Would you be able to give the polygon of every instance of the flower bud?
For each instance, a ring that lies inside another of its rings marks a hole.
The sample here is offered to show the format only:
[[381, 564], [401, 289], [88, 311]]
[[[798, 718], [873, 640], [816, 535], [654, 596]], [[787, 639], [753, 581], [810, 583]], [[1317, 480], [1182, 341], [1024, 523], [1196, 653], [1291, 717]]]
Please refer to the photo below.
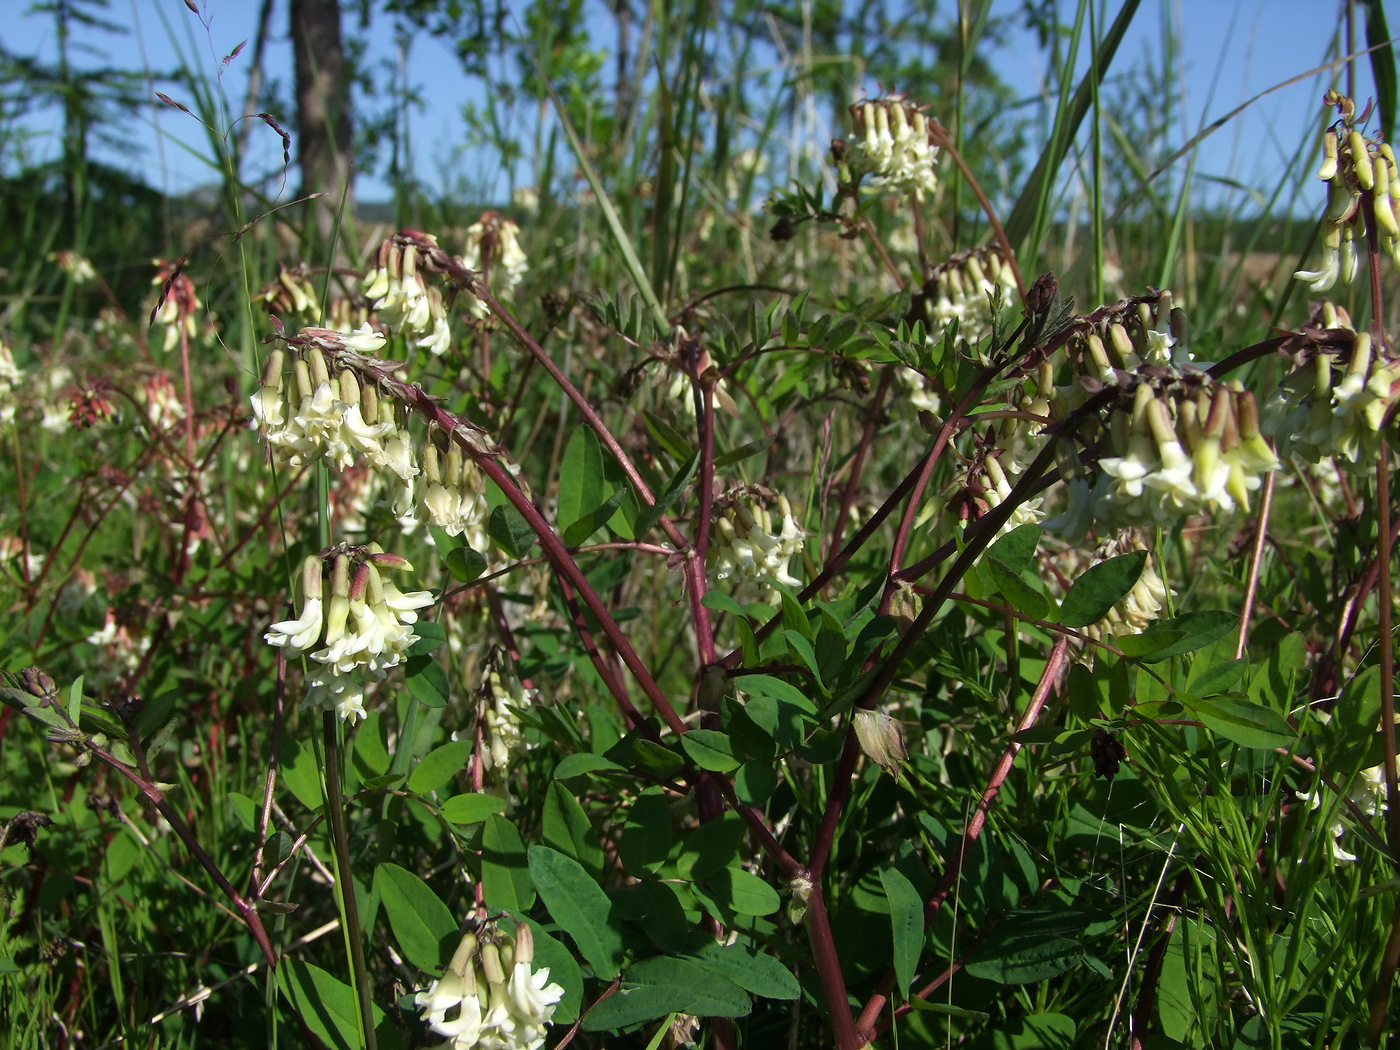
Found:
[[1365, 138], [1360, 131], [1354, 129], [1349, 132], [1349, 141], [1352, 157], [1352, 167], [1358, 183], [1362, 189], [1368, 191], [1373, 188], [1375, 180], [1374, 170], [1372, 161]]
[[866, 756], [897, 779], [899, 778], [899, 764], [908, 760], [900, 723], [883, 712], [858, 708], [854, 715], [854, 726], [858, 742]]

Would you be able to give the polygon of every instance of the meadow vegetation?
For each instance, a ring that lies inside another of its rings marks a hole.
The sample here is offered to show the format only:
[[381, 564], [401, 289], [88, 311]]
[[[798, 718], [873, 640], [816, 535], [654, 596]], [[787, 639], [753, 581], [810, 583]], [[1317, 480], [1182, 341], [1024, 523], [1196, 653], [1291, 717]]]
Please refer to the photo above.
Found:
[[[206, 126], [215, 191], [174, 200], [90, 157], [91, 134], [138, 136], [140, 79], [9, 64], [15, 82], [68, 98], [61, 158], [27, 165], [15, 131], [0, 133], [0, 608], [0, 1011], [4, 1046], [646, 1047], [1310, 1048], [1395, 1045], [1400, 944], [1400, 819], [1394, 726], [1395, 498], [1400, 173], [1392, 149], [1397, 77], [1382, 4], [1354, 2], [1291, 162], [1228, 209], [1197, 204], [1196, 140], [1180, 138], [1171, 33], [1150, 66], [1119, 52], [1139, 8], [1025, 4], [1055, 75], [1036, 107], [1019, 106], [986, 59], [1005, 41], [1000, 5], [808, 7], [617, 5], [609, 50], [579, 3], [544, 0], [459, 40], [465, 71], [490, 83], [494, 108], [464, 113], [464, 138], [511, 173], [511, 199], [488, 200], [464, 181], [438, 193], [397, 175], [391, 223], [325, 198], [290, 199], [291, 171], [248, 171], [244, 135], [296, 138], [286, 113], [231, 120], [230, 84], [246, 54], [163, 83], [161, 103]], [[389, 172], [406, 171], [405, 92], [384, 82], [365, 107]], [[453, 5], [394, 4], [371, 17], [406, 34], [461, 31]]]

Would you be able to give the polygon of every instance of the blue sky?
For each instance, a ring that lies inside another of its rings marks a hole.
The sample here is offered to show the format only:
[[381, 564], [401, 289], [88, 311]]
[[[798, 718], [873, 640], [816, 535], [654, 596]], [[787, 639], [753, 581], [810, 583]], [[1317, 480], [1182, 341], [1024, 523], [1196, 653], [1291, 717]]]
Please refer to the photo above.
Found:
[[[1185, 95], [1178, 136], [1182, 140], [1261, 92], [1324, 62], [1338, 26], [1340, 5], [1317, 0], [1272, 0], [1268, 3], [1192, 0], [1155, 4], [1147, 0], [1114, 65], [1121, 76], [1144, 63], [1160, 62], [1157, 36], [1165, 16], [1180, 29], [1180, 83]], [[160, 70], [187, 63], [215, 74], [224, 55], [255, 32], [258, 4], [247, 0], [203, 0], [207, 31], [179, 0], [111, 0], [108, 18], [132, 29], [126, 37], [79, 35], [75, 42], [100, 49], [80, 62]], [[413, 43], [408, 78], [431, 102], [425, 110], [410, 113], [416, 173], [430, 193], [446, 191], [444, 171], [464, 173], [467, 182], [487, 186], [498, 196], [509, 191], [498, 163], [462, 152], [461, 106], [486, 104], [481, 85], [464, 76], [446, 44], [423, 35]], [[1203, 148], [1197, 171], [1204, 175], [1268, 184], [1271, 171], [1291, 156], [1320, 111], [1321, 82], [1314, 78], [1268, 95], [1212, 136]], [[212, 181], [208, 135], [187, 115], [155, 103], [138, 121], [121, 128], [122, 142], [96, 148], [97, 157], [141, 171], [149, 180], [176, 193]], [[1028, 33], [1018, 33], [991, 57], [997, 70], [1019, 95], [1032, 96], [1044, 86], [1045, 60]], [[51, 17], [27, 14], [6, 24], [5, 45], [12, 51], [52, 60], [58, 51]], [[57, 154], [57, 112], [40, 110], [28, 118], [25, 150], [32, 161]], [[274, 17], [275, 34], [267, 56], [268, 75], [290, 86], [290, 47], [285, 34], [285, 0]], [[252, 130], [251, 170], [274, 170], [280, 161], [281, 142], [260, 124]], [[251, 48], [229, 64], [221, 80], [232, 106], [241, 106]], [[390, 32], [373, 37], [367, 61], [397, 63], [399, 56]], [[357, 188], [362, 201], [388, 197], [388, 187], [377, 177], [361, 177]], [[1358, 95], [1364, 99], [1372, 90], [1368, 66], [1358, 79]], [[818, 142], [845, 129], [818, 128]], [[1007, 2], [993, 8], [1011, 14], [1021, 5]], [[1065, 3], [1062, 18], [1072, 17], [1074, 5]]]

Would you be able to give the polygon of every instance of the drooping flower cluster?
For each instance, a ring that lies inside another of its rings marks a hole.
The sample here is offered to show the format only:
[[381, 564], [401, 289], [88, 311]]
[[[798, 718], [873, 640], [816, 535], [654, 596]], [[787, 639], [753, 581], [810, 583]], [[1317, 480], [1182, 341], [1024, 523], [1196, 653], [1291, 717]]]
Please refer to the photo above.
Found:
[[[1142, 633], [1160, 615], [1168, 596], [1166, 585], [1158, 574], [1149, 557], [1134, 587], [1116, 604], [1103, 619], [1083, 629], [1084, 634], [1095, 640], [1110, 639], [1117, 636]], [[1126, 553], [1148, 549], [1135, 532], [1123, 531], [1099, 544], [1090, 567]]]
[[50, 261], [54, 262], [63, 273], [67, 274], [74, 284], [81, 285], [96, 282], [99, 278], [97, 272], [88, 258], [76, 252], [69, 250], [57, 250], [49, 253], [47, 257]]
[[487, 659], [485, 681], [479, 695], [478, 717], [483, 739], [482, 761], [484, 770], [495, 772], [493, 780], [498, 783], [507, 777], [510, 761], [527, 751], [530, 745], [523, 733], [519, 711], [528, 708], [537, 701], [539, 689], [525, 687], [508, 663], [504, 652], [497, 648]]
[[[1093, 454], [1088, 475], [1066, 445], [1057, 450], [1068, 501], [1065, 511], [1045, 521], [1045, 527], [1073, 539], [1084, 535], [1096, 520], [1106, 527], [1171, 526], [1190, 515], [1249, 508], [1249, 493], [1261, 487], [1263, 474], [1278, 468], [1279, 460], [1261, 435], [1255, 398], [1238, 383], [1221, 384], [1192, 364], [1184, 315], [1172, 305], [1170, 293], [1162, 292], [1103, 308], [1071, 326], [1060, 337], [1072, 378], [1066, 386], [1053, 385], [1052, 359], [1041, 360], [1027, 380], [1020, 402], [1021, 411], [1038, 419], [1059, 419], [1094, 397], [1107, 401], [1101, 423], [1082, 423], [1072, 436]], [[1043, 427], [1038, 424], [1023, 429], [1035, 444]]]
[[[376, 256], [376, 266], [364, 275], [362, 292], [378, 319], [392, 331], [402, 334], [413, 345], [440, 356], [450, 346], [451, 336], [442, 295], [437, 287], [428, 283], [419, 269], [419, 257], [416, 245], [391, 238], [382, 243]], [[435, 247], [437, 241], [429, 234], [415, 234]]]
[[565, 990], [560, 985], [549, 982], [549, 967], [534, 969], [533, 933], [527, 924], [516, 924], [513, 936], [496, 923], [487, 923], [464, 935], [443, 975], [413, 997], [432, 1033], [447, 1039], [434, 1050], [533, 1050], [543, 1045], [553, 1013]]
[[[1364, 815], [1372, 818], [1387, 810], [1387, 788], [1382, 764], [1361, 771], [1349, 787], [1346, 798]], [[1358, 857], [1341, 846], [1341, 839], [1348, 829], [1348, 825], [1342, 816], [1347, 808], [1339, 804], [1334, 812], [1329, 829], [1328, 850], [1334, 864], [1355, 862]], [[1321, 791], [1309, 793], [1298, 792], [1298, 799], [1311, 803], [1309, 809], [1316, 810], [1322, 803]]]
[[[997, 450], [993, 450], [979, 461], [972, 464], [956, 485], [955, 494], [950, 502], [970, 525], [1004, 502], [1011, 496], [1013, 484], [1003, 468]], [[1001, 528], [1000, 533], [1009, 532], [1024, 524], [1037, 524], [1046, 516], [1041, 507], [1044, 498], [1038, 496], [1018, 504]]]
[[277, 278], [267, 284], [255, 294], [254, 301], [263, 303], [271, 312], [281, 317], [296, 316], [309, 320], [319, 313], [318, 295], [311, 281], [311, 273], [304, 262], [291, 269], [280, 265]]
[[957, 320], [959, 336], [974, 346], [991, 332], [994, 318], [992, 305], [998, 293], [1008, 299], [1014, 299], [1018, 291], [1014, 273], [998, 249], [986, 248], [960, 253], [935, 268], [922, 290], [921, 297], [930, 340], [940, 343], [947, 326]]
[[854, 130], [845, 141], [833, 143], [833, 151], [848, 170], [852, 183], [870, 174], [872, 184], [885, 192], [913, 194], [918, 201], [937, 187], [935, 167], [938, 152], [925, 117], [918, 107], [900, 96], [859, 102], [850, 107]]
[[486, 551], [489, 541], [486, 524], [489, 512], [484, 483], [479, 470], [456, 443], [450, 444], [445, 452], [440, 452], [431, 436], [424, 443], [424, 472], [422, 481], [420, 506], [425, 519], [452, 536], [462, 536], [474, 550]]
[[1306, 347], [1299, 367], [1292, 371], [1265, 403], [1262, 424], [1264, 431], [1277, 438], [1280, 454], [1316, 464], [1332, 455], [1350, 471], [1367, 470], [1373, 466], [1379, 451], [1381, 429], [1386, 415], [1400, 391], [1400, 359], [1375, 347], [1370, 332], [1358, 332], [1352, 337], [1350, 350], [1313, 345]]
[[384, 346], [385, 337], [366, 326], [351, 334], [310, 327], [285, 342], [294, 351], [292, 388], [285, 381], [286, 352], [279, 348], [267, 355], [261, 387], [251, 398], [253, 421], [281, 463], [294, 466], [323, 461], [333, 471], [343, 471], [362, 457], [386, 488], [379, 505], [389, 508], [406, 529], [427, 521], [453, 536], [462, 535], [477, 550], [487, 549], [485, 486], [479, 471], [457, 443], [443, 440], [442, 431], [431, 428], [418, 446], [410, 433], [401, 407], [392, 398], [381, 396], [375, 382], [366, 381], [358, 368], [344, 367], [333, 376], [328, 361], [375, 363], [374, 355]]
[[[510, 298], [528, 268], [527, 258], [519, 243], [519, 228], [516, 223], [494, 211], [489, 211], [466, 230], [466, 242], [460, 261], [468, 269], [482, 273], [492, 294], [498, 298]], [[474, 301], [470, 308], [475, 317], [485, 318], [488, 313], [484, 304]]]
[[[1168, 529], [1186, 516], [1212, 511], [1224, 513], [1249, 506], [1249, 493], [1261, 487], [1263, 474], [1278, 469], [1279, 461], [1262, 436], [1253, 395], [1236, 384], [1207, 383], [1201, 375], [1160, 385], [1145, 377], [1132, 390], [1131, 409], [1112, 413], [1107, 440], [1109, 454], [1098, 459], [1099, 474], [1091, 490], [1080, 495], [1092, 499], [1092, 515], [1103, 523], [1121, 526], [1158, 525]], [[1071, 485], [1071, 499], [1079, 491]]]
[[163, 329], [162, 349], [167, 353], [178, 347], [182, 337], [188, 340], [195, 338], [197, 330], [197, 319], [202, 306], [191, 280], [181, 269], [182, 262], [172, 263], [157, 259], [152, 262], [158, 268], [151, 285], [158, 287], [157, 300], [151, 315], [151, 323]]
[[1316, 176], [1327, 184], [1327, 205], [1323, 218], [1323, 257], [1320, 269], [1294, 273], [1296, 279], [1306, 282], [1312, 292], [1319, 294], [1329, 291], [1339, 282], [1352, 284], [1360, 269], [1356, 241], [1365, 237], [1363, 197], [1369, 198], [1381, 242], [1393, 259], [1400, 264], [1400, 224], [1395, 213], [1400, 204], [1400, 171], [1391, 145], [1367, 138], [1355, 125], [1354, 102], [1336, 91], [1328, 91], [1324, 104], [1337, 108], [1341, 116], [1324, 134], [1324, 160]]
[[14, 422], [18, 406], [17, 394], [24, 376], [23, 371], [16, 365], [11, 351], [4, 343], [0, 341], [0, 425], [8, 425]]
[[776, 582], [796, 589], [802, 583], [788, 571], [789, 559], [802, 550], [805, 533], [797, 523], [784, 495], [777, 498], [780, 520], [778, 530], [773, 532], [773, 515], [756, 503], [743, 502], [741, 497], [734, 498], [723, 514], [716, 519], [707, 554], [708, 565], [718, 579], [754, 580], [764, 584]]
[[[376, 543], [361, 547], [343, 544], [325, 553], [306, 557], [301, 574], [301, 606], [297, 618], [272, 624], [264, 636], [267, 644], [285, 649], [289, 657], [309, 654], [303, 709], [333, 710], [344, 720], [352, 722], [364, 717], [364, 684], [384, 679], [390, 669], [404, 661], [406, 650], [419, 638], [412, 626], [418, 619], [418, 611], [434, 603], [430, 591], [401, 592], [380, 570], [412, 570], [412, 566], [401, 557], [384, 553]], [[329, 568], [330, 596], [324, 599], [323, 577]]]

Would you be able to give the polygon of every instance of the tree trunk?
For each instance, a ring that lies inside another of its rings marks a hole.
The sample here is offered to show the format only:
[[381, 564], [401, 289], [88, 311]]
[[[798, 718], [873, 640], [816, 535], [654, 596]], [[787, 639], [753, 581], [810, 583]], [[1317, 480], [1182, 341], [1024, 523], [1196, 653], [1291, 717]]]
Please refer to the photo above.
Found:
[[300, 194], [323, 192], [326, 196], [308, 206], [314, 208], [315, 228], [323, 246], [330, 242], [339, 213], [350, 219], [353, 203], [352, 117], [349, 94], [350, 85], [342, 39], [340, 0], [290, 0], [291, 36], [294, 50], [298, 140], [297, 155], [301, 176]]

